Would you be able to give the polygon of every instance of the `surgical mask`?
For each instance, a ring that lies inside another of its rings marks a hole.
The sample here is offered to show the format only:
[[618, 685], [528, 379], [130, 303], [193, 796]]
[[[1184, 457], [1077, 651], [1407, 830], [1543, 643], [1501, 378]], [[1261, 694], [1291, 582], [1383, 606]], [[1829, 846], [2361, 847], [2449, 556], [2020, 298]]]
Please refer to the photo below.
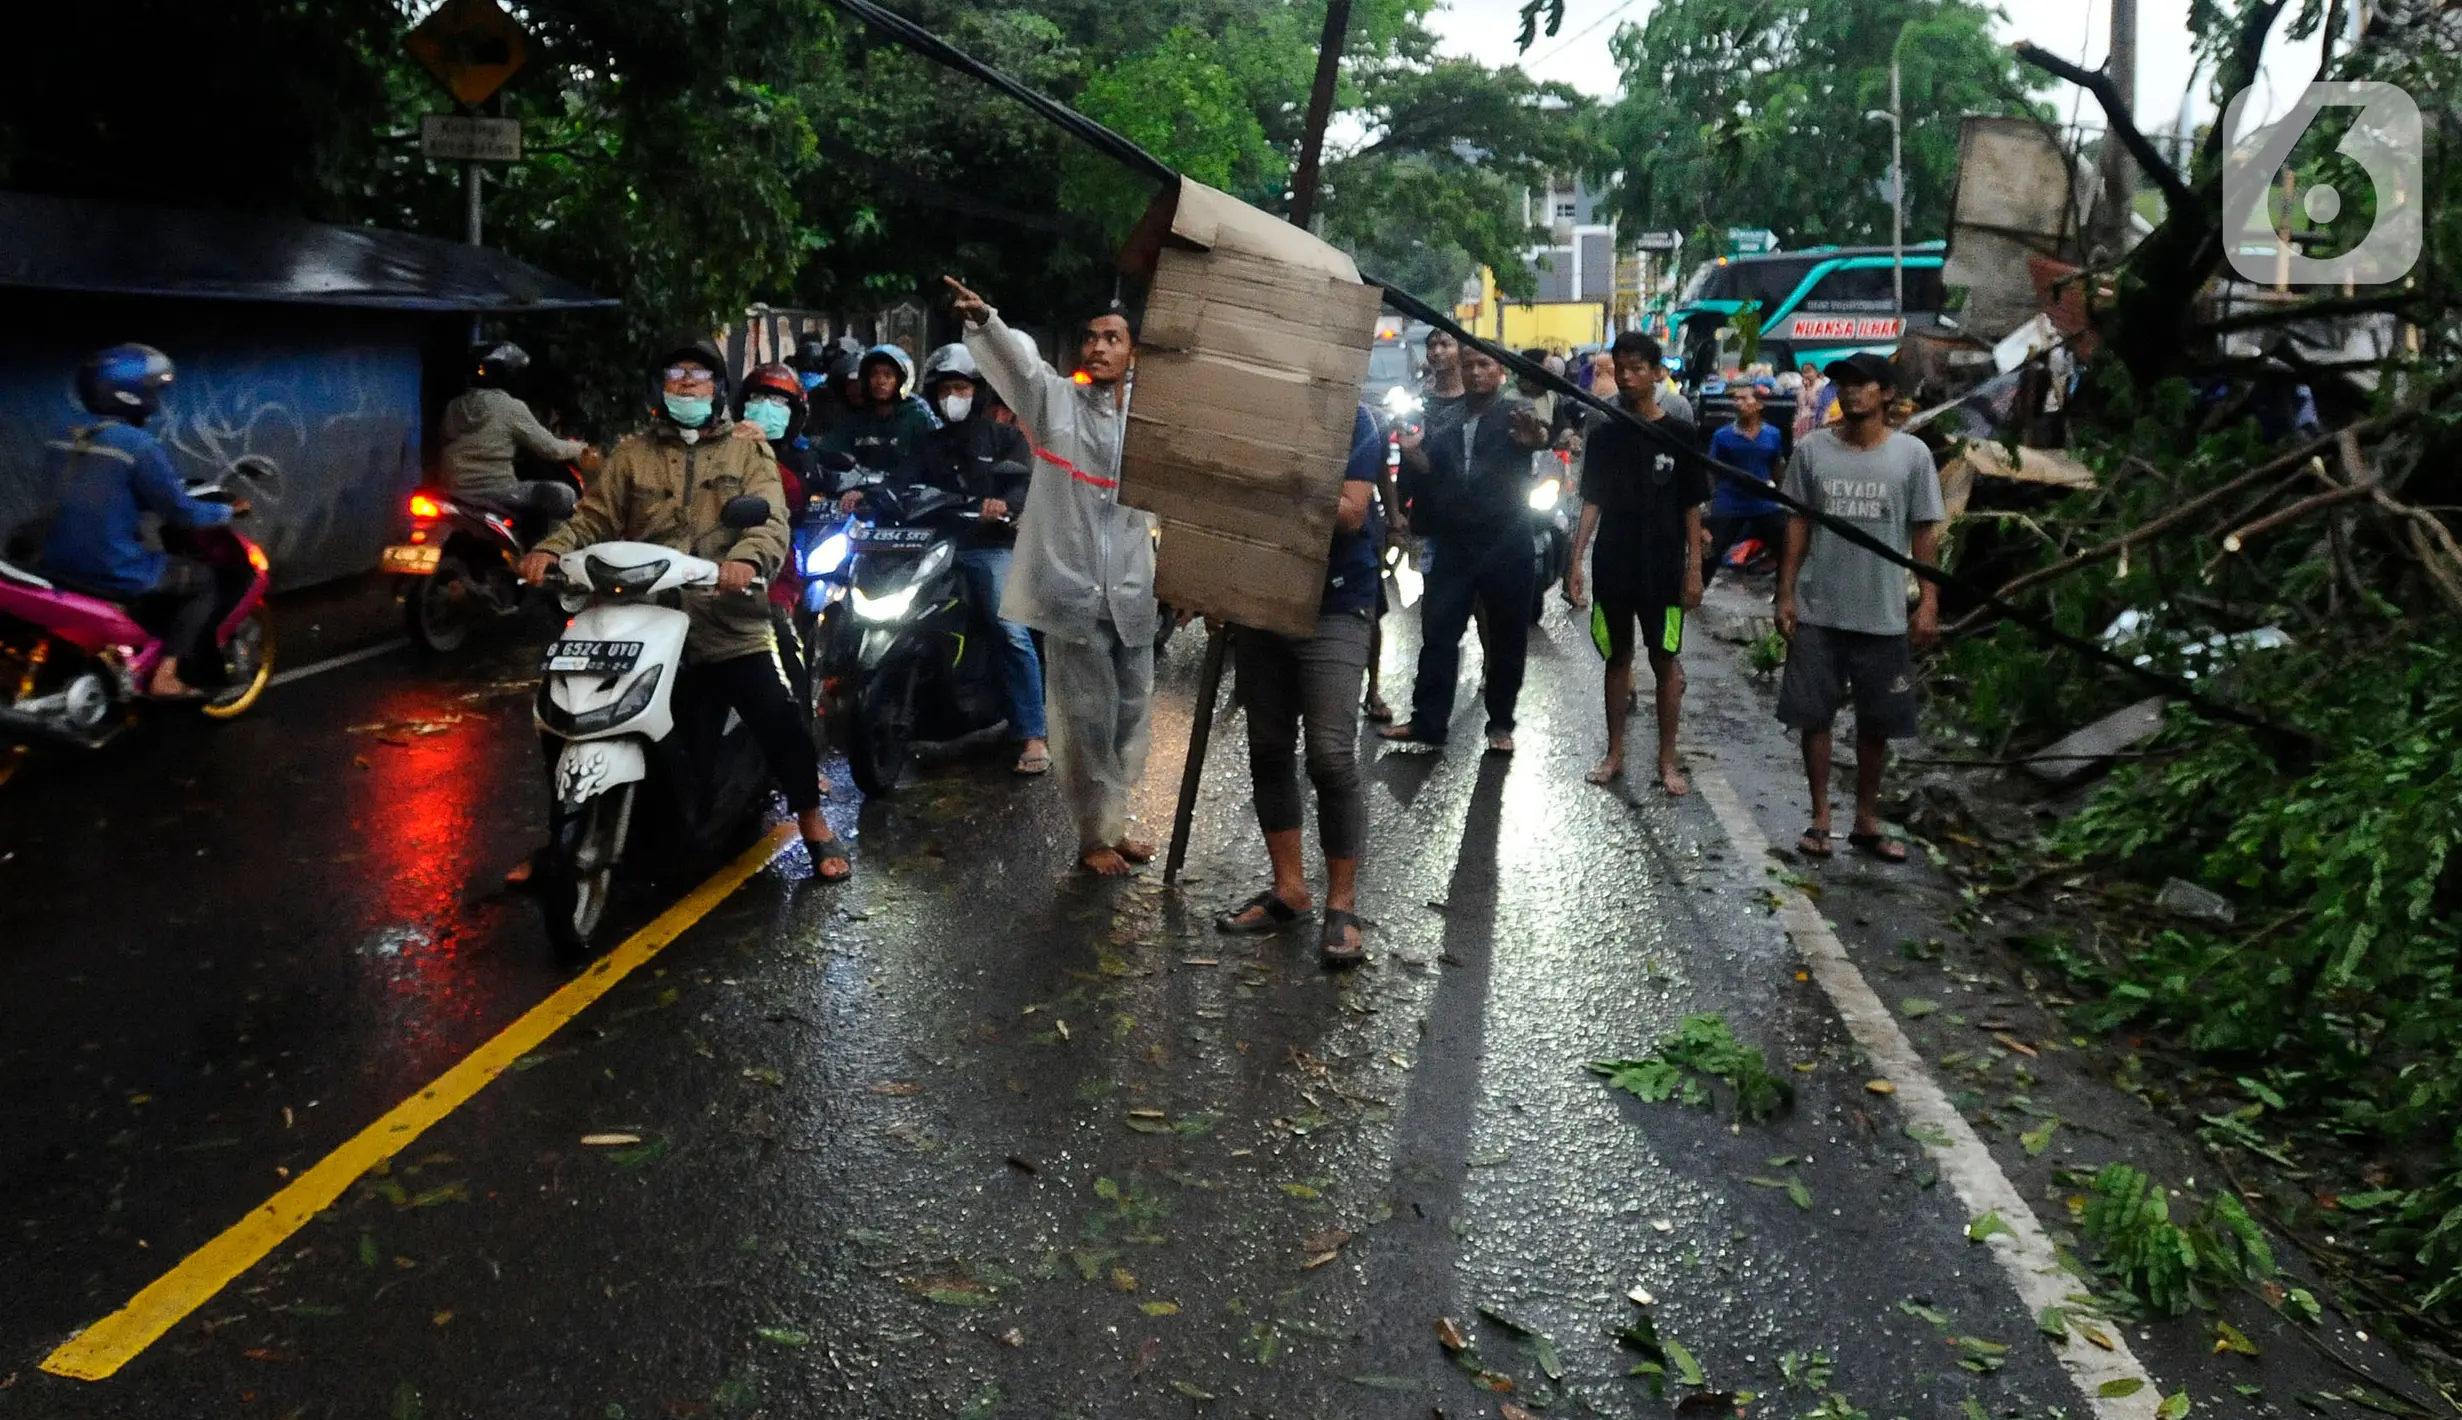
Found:
[[713, 411], [714, 402], [711, 396], [681, 396], [671, 393], [662, 393], [666, 413], [676, 424], [685, 428], [696, 429], [707, 423]]
[[760, 429], [767, 440], [774, 443], [782, 440], [788, 430], [791, 411], [784, 402], [773, 400], [756, 400], [746, 406], [746, 417]]
[[964, 421], [968, 417], [973, 405], [973, 397], [969, 395], [964, 396], [950, 395], [942, 398], [939, 405], [944, 420], [952, 424]]

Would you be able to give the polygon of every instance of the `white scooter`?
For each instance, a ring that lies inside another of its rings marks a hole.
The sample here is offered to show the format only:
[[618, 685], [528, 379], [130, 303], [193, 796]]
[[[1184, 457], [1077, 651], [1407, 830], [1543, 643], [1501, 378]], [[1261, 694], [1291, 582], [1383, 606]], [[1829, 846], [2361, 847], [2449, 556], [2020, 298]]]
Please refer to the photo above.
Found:
[[[681, 604], [683, 590], [715, 588], [720, 565], [658, 544], [618, 541], [594, 544], [563, 554], [550, 576], [572, 618], [546, 652], [534, 720], [547, 745], [561, 741], [552, 773], [551, 844], [539, 868], [549, 934], [561, 951], [585, 954], [603, 921], [617, 866], [631, 840], [638, 858], [679, 870], [724, 853], [750, 829], [766, 799], [765, 767], [748, 729], [732, 710], [678, 689], [690, 621]], [[721, 511], [724, 525], [743, 530], [769, 521], [766, 499], [738, 496]]]

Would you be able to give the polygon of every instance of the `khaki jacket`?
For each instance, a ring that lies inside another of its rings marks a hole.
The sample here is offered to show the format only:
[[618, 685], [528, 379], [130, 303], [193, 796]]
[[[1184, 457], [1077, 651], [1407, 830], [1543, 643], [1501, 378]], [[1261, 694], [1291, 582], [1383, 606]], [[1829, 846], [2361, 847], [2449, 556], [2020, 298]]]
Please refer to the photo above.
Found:
[[[542, 539], [536, 549], [557, 555], [604, 540], [628, 540], [659, 544], [717, 562], [738, 560], [753, 564], [763, 578], [775, 577], [792, 547], [785, 496], [774, 453], [763, 440], [737, 438], [723, 421], [690, 445], [677, 430], [662, 423], [647, 433], [629, 436], [616, 445], [569, 520]], [[686, 591], [683, 608], [693, 617], [686, 650], [689, 660], [704, 664], [775, 650], [767, 599], [757, 595], [724, 596], [711, 591]], [[772, 509], [769, 523], [739, 533], [721, 524], [721, 509], [739, 494], [766, 498]]]

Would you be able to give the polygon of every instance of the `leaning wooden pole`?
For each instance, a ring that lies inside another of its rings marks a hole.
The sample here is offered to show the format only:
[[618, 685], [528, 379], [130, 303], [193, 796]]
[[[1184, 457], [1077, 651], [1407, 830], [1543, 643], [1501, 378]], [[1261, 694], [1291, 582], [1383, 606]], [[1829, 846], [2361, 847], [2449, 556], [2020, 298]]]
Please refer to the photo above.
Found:
[[1190, 735], [1164, 873], [1166, 884], [1175, 884], [1184, 865], [1205, 760], [1209, 750], [1212, 725], [1218, 703], [1231, 627], [1210, 627]]

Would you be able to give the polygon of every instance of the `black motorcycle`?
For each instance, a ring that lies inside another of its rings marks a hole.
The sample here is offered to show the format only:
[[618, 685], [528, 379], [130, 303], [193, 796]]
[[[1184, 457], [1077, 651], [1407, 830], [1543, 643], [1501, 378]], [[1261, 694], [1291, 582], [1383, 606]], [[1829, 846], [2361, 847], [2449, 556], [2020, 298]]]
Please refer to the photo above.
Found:
[[517, 573], [521, 559], [538, 538], [573, 514], [578, 498], [574, 487], [558, 482], [538, 481], [523, 484], [527, 496], [515, 502], [468, 498], [438, 488], [422, 487], [408, 499], [412, 526], [408, 542], [384, 548], [379, 570], [395, 578], [406, 630], [414, 643], [432, 654], [458, 651], [479, 628], [518, 612], [524, 603], [524, 588]]
[[965, 533], [981, 521], [980, 503], [942, 489], [916, 485], [898, 489], [877, 486], [867, 494], [866, 515], [848, 526], [849, 558], [840, 571], [848, 585], [846, 599], [826, 624], [827, 645], [823, 660], [824, 722], [847, 757], [854, 782], [869, 796], [891, 795], [901, 781], [912, 744], [948, 742], [992, 729], [1006, 718], [1006, 700], [998, 661], [1003, 643], [994, 608], [978, 606], [965, 593], [956, 563]]
[[1536, 578], [1530, 613], [1532, 625], [1542, 621], [1549, 589], [1563, 584], [1570, 569], [1574, 520], [1581, 503], [1569, 463], [1551, 450], [1534, 456], [1534, 467], [1539, 470], [1532, 481], [1528, 503]]

